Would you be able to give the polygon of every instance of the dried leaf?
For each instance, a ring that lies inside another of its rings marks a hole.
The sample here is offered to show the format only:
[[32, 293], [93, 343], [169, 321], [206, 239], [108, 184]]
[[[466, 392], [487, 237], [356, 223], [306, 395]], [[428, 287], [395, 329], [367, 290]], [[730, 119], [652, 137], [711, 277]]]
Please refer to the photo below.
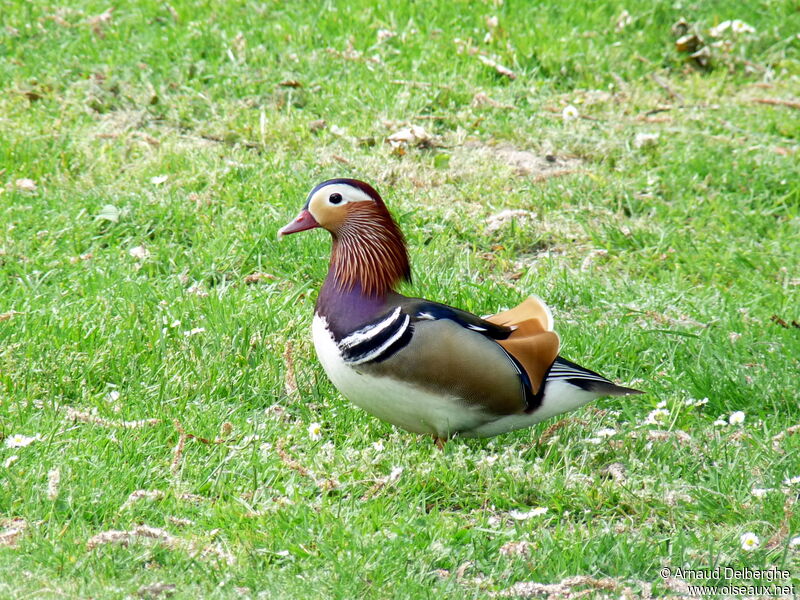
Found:
[[72, 407], [67, 407], [65, 418], [68, 420], [98, 425], [111, 428], [134, 429], [150, 426], [154, 426], [161, 423], [161, 419], [146, 419], [135, 421], [112, 421], [84, 411], [80, 411]]
[[168, 597], [173, 595], [177, 589], [176, 584], [169, 584], [160, 582], [140, 587], [136, 593], [136, 595], [144, 598], [157, 598], [162, 595]]
[[274, 275], [263, 272], [255, 272], [248, 275], [244, 278], [244, 282], [247, 284], [259, 283], [265, 281], [273, 281], [278, 278]]
[[781, 441], [788, 436], [795, 435], [800, 435], [800, 424], [792, 426], [781, 432], [772, 437], [772, 445], [774, 450], [778, 452], [783, 452], [780, 446]]
[[112, 6], [102, 13], [98, 15], [89, 18], [87, 22], [92, 28], [94, 34], [101, 38], [105, 37], [103, 32], [103, 28], [111, 23], [114, 9]]
[[795, 109], [800, 109], [800, 100], [791, 100], [771, 98], [756, 98], [752, 101], [762, 104], [776, 106], [784, 106]]
[[122, 512], [140, 500], [145, 499], [151, 501], [159, 500], [165, 498], [165, 493], [160, 490], [147, 490], [141, 489], [132, 492], [124, 503], [120, 507], [119, 511]]
[[288, 341], [283, 356], [286, 367], [286, 371], [284, 379], [284, 389], [287, 396], [294, 397], [298, 390], [294, 368], [293, 353], [293, 345], [291, 341]]
[[617, 484], [622, 485], [627, 481], [626, 468], [624, 464], [619, 462], [615, 462], [604, 467], [600, 470], [600, 474], [614, 480]]
[[129, 249], [129, 255], [134, 258], [138, 260], [143, 260], [147, 259], [150, 255], [150, 253], [144, 245], [140, 245]]
[[696, 52], [704, 44], [701, 38], [695, 34], [688, 34], [680, 37], [675, 43], [676, 48], [679, 52], [690, 53]]
[[509, 223], [528, 223], [536, 218], [536, 213], [521, 209], [507, 209], [490, 216], [486, 220], [486, 232], [492, 233], [502, 228]]
[[19, 517], [14, 518], [0, 519], [0, 547], [5, 547], [16, 548], [21, 537], [27, 528], [27, 521]]
[[433, 143], [433, 138], [422, 126], [412, 125], [400, 129], [386, 138], [388, 143], [395, 149], [411, 146], [422, 147], [430, 147]]
[[499, 108], [513, 110], [517, 107], [499, 102], [492, 99], [485, 92], [479, 92], [474, 95], [471, 105], [475, 107], [485, 106], [489, 106], [493, 108]]
[[500, 64], [494, 60], [482, 55], [479, 55], [478, 58], [482, 63], [494, 69], [498, 73], [511, 79], [516, 79], [516, 74], [510, 69]]
[[531, 555], [535, 545], [527, 541], [511, 541], [513, 542], [508, 542], [501, 547], [499, 551], [501, 555], [510, 557], [517, 556], [522, 556], [527, 557]]
[[20, 191], [29, 192], [33, 192], [37, 190], [37, 185], [35, 181], [29, 178], [20, 178], [15, 181], [15, 187]]
[[519, 582], [495, 595], [499, 597], [522, 598], [532, 598], [538, 596], [548, 596], [556, 598], [577, 598], [578, 594], [585, 595], [572, 589], [579, 587], [589, 588], [589, 590], [600, 590], [612, 591], [618, 589], [619, 583], [610, 578], [598, 579], [587, 576], [575, 576], [567, 578], [556, 584], [546, 584], [535, 582]]

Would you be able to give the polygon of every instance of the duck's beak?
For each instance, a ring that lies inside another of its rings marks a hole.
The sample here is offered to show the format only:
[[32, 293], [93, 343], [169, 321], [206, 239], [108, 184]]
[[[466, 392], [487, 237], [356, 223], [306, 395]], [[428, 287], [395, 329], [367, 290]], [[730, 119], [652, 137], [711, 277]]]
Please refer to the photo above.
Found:
[[282, 238], [285, 235], [295, 233], [314, 228], [319, 227], [319, 224], [307, 209], [303, 209], [294, 220], [293, 220], [278, 231], [278, 239]]

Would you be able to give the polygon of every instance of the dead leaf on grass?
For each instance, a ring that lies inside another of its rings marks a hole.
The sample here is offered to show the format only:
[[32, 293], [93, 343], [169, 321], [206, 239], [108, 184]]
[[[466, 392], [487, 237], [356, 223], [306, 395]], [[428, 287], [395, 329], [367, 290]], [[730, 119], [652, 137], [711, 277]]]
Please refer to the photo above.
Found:
[[294, 397], [298, 390], [294, 368], [293, 351], [293, 343], [288, 340], [283, 356], [286, 367], [286, 371], [284, 379], [284, 389], [287, 396]]
[[492, 233], [502, 228], [509, 223], [526, 222], [530, 222], [536, 218], [536, 213], [530, 211], [519, 209], [508, 209], [490, 216], [486, 220], [486, 232]]
[[150, 426], [154, 426], [161, 423], [161, 419], [145, 419], [134, 421], [113, 421], [85, 411], [81, 411], [71, 407], [67, 407], [65, 418], [68, 420], [97, 425], [111, 428], [134, 429]]
[[787, 429], [775, 435], [772, 439], [772, 445], [774, 450], [783, 453], [783, 451], [780, 446], [780, 442], [782, 442], [787, 436], [796, 435], [800, 435], [800, 424], [798, 424], [787, 428]]
[[403, 128], [385, 138], [391, 147], [395, 150], [411, 146], [424, 148], [429, 147], [433, 144], [433, 136], [420, 126], [416, 125], [411, 125]]
[[135, 595], [145, 598], [157, 598], [160, 596], [172, 596], [178, 588], [175, 584], [169, 584], [161, 582], [151, 584], [140, 587], [137, 591]]
[[277, 279], [277, 276], [264, 272], [254, 272], [244, 277], [244, 283], [249, 284], [259, 283], [267, 281], [273, 281]]
[[91, 537], [87, 542], [87, 549], [92, 550], [103, 545], [117, 545], [125, 547], [136, 541], [150, 542], [171, 550], [181, 550], [186, 552], [191, 556], [199, 556], [200, 558], [217, 557], [229, 565], [235, 563], [235, 557], [229, 552], [223, 549], [219, 543], [205, 546], [199, 546], [196, 541], [188, 540], [174, 536], [165, 530], [142, 524], [130, 530], [110, 530], [101, 532]]
[[29, 178], [18, 178], [14, 184], [17, 190], [25, 192], [35, 192], [37, 189], [37, 185], [35, 181]]
[[478, 55], [478, 59], [485, 65], [494, 69], [498, 73], [512, 80], [516, 79], [516, 74], [510, 69], [506, 67], [494, 60], [488, 57], [482, 55]]
[[676, 49], [680, 52], [693, 53], [703, 46], [703, 41], [697, 34], [686, 34], [677, 39], [675, 43]]
[[478, 92], [473, 97], [471, 105], [474, 107], [488, 106], [494, 108], [499, 108], [513, 110], [517, 107], [511, 105], [502, 103], [492, 99], [485, 92]]
[[113, 15], [114, 8], [110, 7], [101, 14], [91, 17], [87, 20], [87, 24], [91, 27], [94, 34], [101, 38], [106, 37], [102, 29], [111, 23]]
[[394, 31], [386, 29], [378, 29], [376, 34], [378, 43], [379, 43], [397, 36], [397, 33]]
[[687, 433], [681, 430], [674, 430], [670, 431], [664, 430], [652, 430], [647, 431], [646, 438], [649, 441], [653, 441], [662, 442], [674, 439], [681, 445], [690, 444], [692, 440], [691, 436]]
[[0, 519], [0, 547], [5, 547], [16, 548], [28, 525], [26, 520], [20, 517]]
[[141, 489], [132, 492], [124, 503], [120, 506], [119, 511], [122, 512], [140, 500], [145, 499], [151, 501], [159, 500], [165, 498], [165, 493], [160, 490], [149, 490]]
[[626, 468], [624, 464], [619, 462], [615, 462], [604, 467], [600, 470], [600, 475], [613, 479], [617, 484], [622, 485], [627, 481]]
[[531, 542], [525, 541], [514, 541], [505, 543], [499, 550], [501, 555], [510, 557], [517, 556], [529, 557], [532, 553], [534, 546]]
[[340, 484], [336, 478], [332, 478], [322, 479], [318, 478], [304, 466], [292, 457], [287, 451], [285, 447], [285, 441], [280, 438], [276, 444], [275, 448], [280, 459], [288, 468], [309, 479], [320, 489], [324, 491], [329, 491], [338, 488]]
[[398, 85], [406, 87], [426, 88], [434, 86], [429, 82], [420, 81], [404, 80], [398, 79], [394, 79], [389, 82], [394, 85]]
[[[590, 595], [592, 590], [616, 591], [620, 584], [615, 580], [608, 578], [598, 579], [587, 576], [572, 576], [554, 584], [547, 584], [535, 582], [519, 582], [504, 590], [491, 595], [495, 597], [524, 598], [532, 598], [538, 596], [546, 596], [554, 600], [560, 598], [576, 598], [586, 596], [587, 591]], [[578, 590], [574, 588], [587, 588], [584, 590]]]
[[765, 549], [772, 550], [782, 546], [789, 535], [791, 531], [791, 525], [793, 513], [793, 507], [797, 501], [796, 497], [790, 495], [786, 497], [783, 508], [784, 514], [779, 528], [771, 538], [765, 543]]

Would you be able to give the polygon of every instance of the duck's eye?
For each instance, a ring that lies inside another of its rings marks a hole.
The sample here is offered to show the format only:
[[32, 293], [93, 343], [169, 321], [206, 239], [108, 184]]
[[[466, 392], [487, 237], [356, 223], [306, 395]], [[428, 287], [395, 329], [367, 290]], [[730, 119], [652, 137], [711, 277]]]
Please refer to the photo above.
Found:
[[339, 193], [334, 193], [329, 196], [329, 202], [332, 204], [339, 204], [342, 200], [342, 195]]

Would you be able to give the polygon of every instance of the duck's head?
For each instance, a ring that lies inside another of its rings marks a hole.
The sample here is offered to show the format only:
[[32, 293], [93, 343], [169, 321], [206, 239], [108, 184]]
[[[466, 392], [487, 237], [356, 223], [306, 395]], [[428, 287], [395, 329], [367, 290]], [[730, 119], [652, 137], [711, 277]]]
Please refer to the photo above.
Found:
[[336, 237], [351, 228], [359, 226], [367, 218], [375, 218], [383, 215], [388, 216], [388, 212], [378, 192], [368, 184], [359, 180], [339, 178], [322, 182], [312, 189], [303, 208], [294, 220], [279, 230], [278, 237], [318, 227], [323, 227]]
[[358, 283], [367, 294], [384, 293], [392, 289], [400, 279], [410, 279], [410, 269], [403, 234], [392, 218], [379, 193], [370, 184], [354, 179], [338, 178], [322, 182], [312, 189], [303, 208], [297, 217], [278, 231], [278, 237], [319, 227], [326, 229], [331, 233], [334, 242], [331, 260], [331, 273], [342, 287], [351, 288]]

